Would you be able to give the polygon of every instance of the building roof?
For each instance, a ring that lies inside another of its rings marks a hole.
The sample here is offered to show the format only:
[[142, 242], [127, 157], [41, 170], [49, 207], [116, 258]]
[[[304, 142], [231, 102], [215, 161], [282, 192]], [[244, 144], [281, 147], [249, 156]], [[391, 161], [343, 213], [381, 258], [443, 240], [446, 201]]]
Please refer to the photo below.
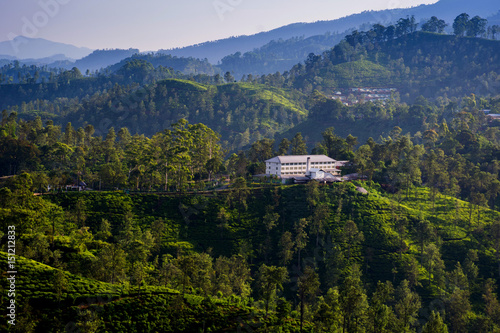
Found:
[[279, 163], [283, 164], [284, 163], [300, 163], [307, 162], [307, 158], [309, 157], [311, 163], [318, 162], [335, 162], [337, 161], [325, 155], [288, 155], [286, 156], [277, 156], [267, 160], [265, 162]]

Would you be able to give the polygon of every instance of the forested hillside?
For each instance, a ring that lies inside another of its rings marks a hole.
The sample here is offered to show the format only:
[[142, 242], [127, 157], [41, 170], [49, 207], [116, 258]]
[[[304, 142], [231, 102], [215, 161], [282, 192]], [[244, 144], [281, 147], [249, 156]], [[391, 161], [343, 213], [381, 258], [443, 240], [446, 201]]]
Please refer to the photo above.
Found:
[[[498, 323], [493, 315], [500, 307], [496, 300], [494, 279], [498, 278], [498, 213], [425, 189], [414, 189], [395, 196], [382, 194], [379, 187], [362, 184], [369, 190], [369, 195], [358, 192], [354, 183], [318, 187], [314, 182], [307, 186], [247, 188], [244, 182], [237, 182], [229, 191], [200, 195], [121, 194], [116, 192], [65, 193], [34, 197], [30, 194], [31, 176], [23, 175], [7, 182], [2, 192], [5, 199], [0, 210], [2, 226], [13, 223], [12, 217], [16, 216], [18, 268], [24, 272], [17, 285], [24, 300], [19, 307], [19, 330], [53, 332], [72, 324], [76, 327], [93, 327], [98, 331], [148, 330], [161, 328], [166, 331], [190, 331], [204, 326], [216, 330], [234, 330], [237, 324], [261, 332], [278, 327], [287, 332], [297, 331], [300, 325], [307, 332], [368, 331], [382, 329], [389, 332], [421, 330], [432, 333], [431, 325], [447, 326], [453, 331], [492, 332]], [[22, 258], [27, 257], [50, 266], [43, 265]], [[42, 302], [45, 310], [39, 311]]]
[[[24, 332], [339, 332], [498, 332], [500, 328], [500, 304], [497, 291], [500, 284], [500, 48], [493, 26], [488, 33], [491, 39], [481, 38], [476, 28], [486, 22], [476, 16], [461, 28], [457, 23], [455, 36], [441, 34], [445, 24], [434, 16], [417, 32], [415, 19], [407, 17], [390, 26], [375, 25], [365, 32], [353, 31], [332, 49], [280, 73], [258, 76], [248, 73], [238, 82], [230, 70], [220, 73], [206, 61], [159, 55], [135, 55], [102, 71], [81, 73], [77, 67], [67, 70], [9, 64], [1, 68], [0, 105], [3, 109], [0, 127], [0, 258], [10, 266], [0, 285], [1, 305], [15, 303], [16, 326], [0, 323], [1, 330]], [[266, 171], [266, 160], [278, 155], [301, 155], [323, 154], [346, 163], [340, 172], [354, 180], [324, 185], [312, 180], [305, 185], [285, 184], [275, 177], [261, 177]], [[357, 88], [391, 87], [384, 99], [374, 100], [356, 93]], [[245, 59], [259, 59], [251, 54], [236, 54], [222, 62], [237, 69]], [[273, 56], [273, 43], [262, 51], [262, 60]], [[281, 43], [313, 42], [307, 39], [277, 42]], [[201, 67], [211, 75], [197, 72]]]
[[345, 34], [328, 33], [321, 35], [306, 38], [302, 37], [296, 37], [284, 40], [282, 39], [272, 41], [261, 47], [248, 52], [239, 52], [223, 57], [217, 67], [224, 72], [230, 72], [235, 78], [239, 79], [245, 75], [257, 76], [267, 74], [272, 74], [278, 72], [282, 73], [288, 70], [296, 64], [304, 61], [310, 53], [314, 53], [319, 54], [329, 49], [340, 41]]
[[404, 101], [410, 101], [421, 95], [430, 98], [462, 96], [471, 93], [486, 95], [495, 94], [499, 88], [498, 74], [500, 71], [498, 57], [500, 49], [500, 41], [461, 37], [423, 32], [409, 33], [395, 39], [387, 35], [395, 30], [389, 27], [375, 26], [372, 30], [365, 32], [355, 32], [348, 36], [331, 50], [321, 55], [310, 55], [304, 65], [298, 63], [287, 75], [293, 86], [307, 93], [315, 89], [330, 93], [340, 88], [359, 87], [397, 87]]

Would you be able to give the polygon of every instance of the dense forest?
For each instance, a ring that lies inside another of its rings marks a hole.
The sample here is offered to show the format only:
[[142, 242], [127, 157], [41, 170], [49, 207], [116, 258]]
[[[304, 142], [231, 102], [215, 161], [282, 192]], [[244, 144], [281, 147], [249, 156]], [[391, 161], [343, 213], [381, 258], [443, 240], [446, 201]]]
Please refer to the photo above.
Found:
[[[3, 274], [0, 289], [1, 304], [15, 307], [15, 316], [0, 324], [2, 330], [20, 332], [494, 332], [500, 331], [500, 120], [500, 91], [498, 87], [498, 41], [479, 38], [484, 21], [463, 16], [456, 19], [455, 36], [441, 34], [444, 23], [433, 17], [418, 32], [411, 18], [401, 19], [395, 27], [376, 25], [369, 31], [351, 33], [334, 48], [283, 73], [255, 77], [250, 74], [238, 83], [231, 73], [186, 74], [165, 65], [173, 60], [180, 66], [205, 66], [207, 62], [164, 56], [135, 56], [104, 71], [83, 74], [76, 68], [64, 71], [8, 64], [2, 71], [19, 70], [18, 81], [0, 85], [2, 115], [0, 126], [0, 257], [15, 272]], [[284, 185], [275, 177], [255, 177], [265, 172], [265, 161], [275, 155], [321, 154], [349, 162], [341, 173], [357, 174], [359, 180], [329, 184]], [[346, 104], [331, 97], [331, 90], [365, 86], [398, 86], [389, 99]], [[37, 79], [31, 77], [32, 70], [40, 70]]]

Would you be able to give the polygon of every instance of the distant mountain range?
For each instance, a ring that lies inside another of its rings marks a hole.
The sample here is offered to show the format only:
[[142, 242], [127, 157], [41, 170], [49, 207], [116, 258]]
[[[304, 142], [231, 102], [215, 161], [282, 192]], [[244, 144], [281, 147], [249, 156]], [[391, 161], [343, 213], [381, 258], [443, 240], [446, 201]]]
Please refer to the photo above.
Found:
[[140, 52], [138, 49], [134, 49], [130, 48], [125, 50], [121, 49], [109, 50], [97, 50], [85, 57], [76, 61], [72, 66], [79, 68], [83, 72], [88, 70], [93, 71], [102, 69], [114, 64], [118, 63], [124, 59], [131, 57], [131, 56]]
[[58, 55], [63, 55], [67, 58], [74, 59], [79, 59], [84, 57], [91, 53], [93, 50], [83, 47], [78, 47], [67, 44], [55, 42], [40, 38], [30, 38], [19, 36], [10, 41], [6, 41], [0, 42], [0, 53], [1, 57], [6, 56], [17, 59], [34, 59], [49, 58]]
[[176, 49], [162, 50], [158, 52], [185, 57], [206, 58], [213, 63], [217, 63], [225, 56], [238, 52], [244, 53], [260, 47], [272, 40], [287, 39], [294, 37], [308, 37], [333, 33], [342, 33], [354, 29], [364, 28], [375, 23], [388, 24], [394, 23], [400, 18], [413, 15], [419, 21], [435, 16], [446, 21], [451, 24], [458, 15], [465, 12], [472, 16], [478, 15], [485, 18], [498, 14], [500, 7], [498, 0], [442, 0], [434, 4], [417, 6], [412, 8], [375, 11], [368, 11], [333, 20], [310, 23], [295, 23], [266, 32], [259, 33], [254, 35], [234, 37]]

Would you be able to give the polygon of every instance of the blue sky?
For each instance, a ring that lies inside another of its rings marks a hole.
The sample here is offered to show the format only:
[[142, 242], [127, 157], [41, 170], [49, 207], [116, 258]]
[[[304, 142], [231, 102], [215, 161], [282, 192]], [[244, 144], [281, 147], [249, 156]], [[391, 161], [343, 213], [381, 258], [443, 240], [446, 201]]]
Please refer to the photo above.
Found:
[[185, 46], [206, 41], [241, 35], [249, 35], [297, 22], [311, 22], [319, 20], [331, 20], [362, 11], [409, 7], [437, 2], [437, 0], [360, 0], [354, 1], [334, 0], [246, 0], [57, 0], [0, 0], [0, 41], [8, 40], [17, 35], [26, 35], [33, 38], [44, 38], [54, 41], [92, 48], [138, 48], [142, 51], [163, 49]]

